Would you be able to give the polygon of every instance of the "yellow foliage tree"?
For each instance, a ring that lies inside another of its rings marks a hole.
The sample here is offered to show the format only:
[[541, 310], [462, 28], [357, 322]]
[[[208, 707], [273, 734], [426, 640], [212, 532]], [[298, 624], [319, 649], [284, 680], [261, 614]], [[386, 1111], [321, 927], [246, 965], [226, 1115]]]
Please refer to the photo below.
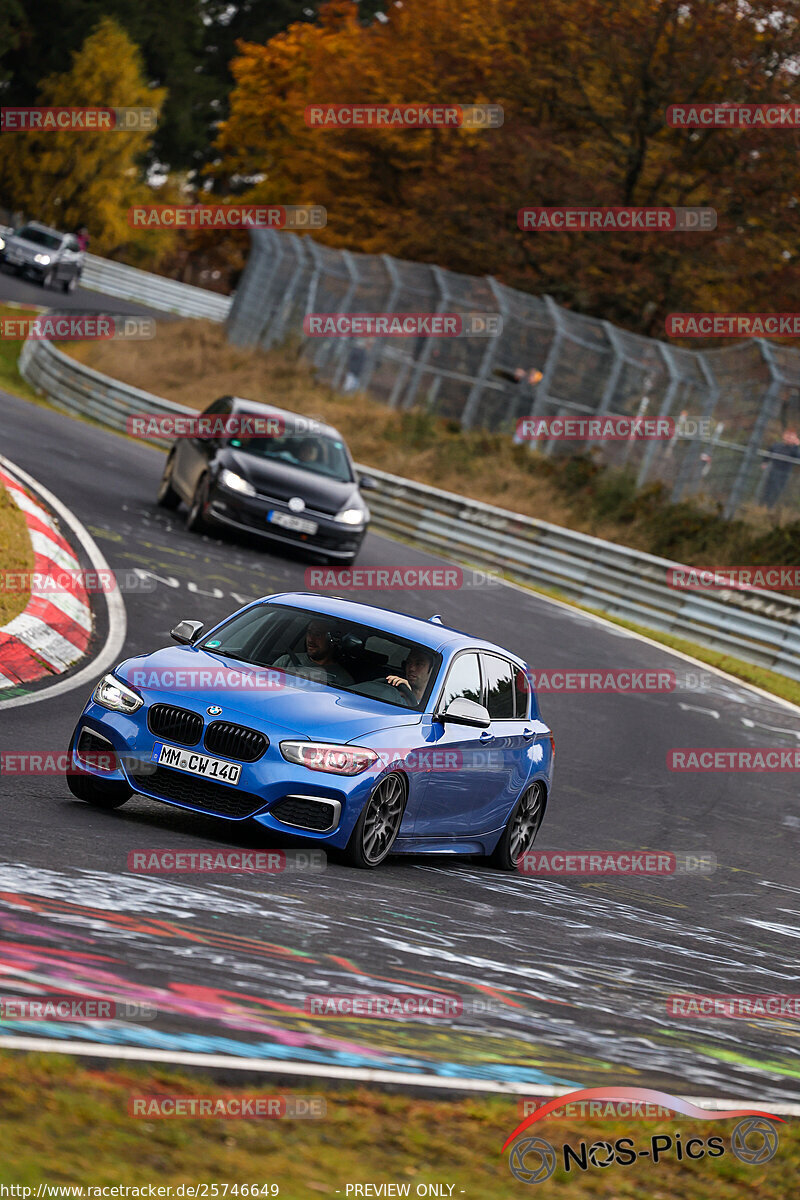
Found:
[[[0, 190], [10, 208], [24, 212], [26, 216], [68, 231], [84, 223], [90, 231], [92, 252], [107, 254], [129, 247], [157, 255], [168, 247], [173, 236], [169, 231], [133, 229], [128, 222], [128, 209], [133, 205], [153, 202], [153, 191], [143, 182], [140, 161], [152, 137], [149, 131], [100, 130], [36, 131], [4, 134], [0, 142]], [[167, 91], [148, 87], [140, 54], [135, 44], [113, 20], [104, 18], [86, 39], [68, 71], [43, 80], [36, 105], [62, 107], [148, 107], [160, 112]]]

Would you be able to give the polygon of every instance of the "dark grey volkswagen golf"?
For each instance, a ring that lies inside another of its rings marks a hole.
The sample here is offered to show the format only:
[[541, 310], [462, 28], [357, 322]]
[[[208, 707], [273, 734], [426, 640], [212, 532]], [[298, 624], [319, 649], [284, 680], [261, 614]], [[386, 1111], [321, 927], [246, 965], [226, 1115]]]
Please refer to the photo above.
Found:
[[204, 413], [185, 422], [185, 435], [178, 437], [170, 450], [157, 497], [160, 506], [175, 510], [183, 500], [187, 507], [186, 526], [194, 531], [222, 526], [288, 545], [307, 548], [332, 561], [349, 564], [356, 559], [371, 517], [360, 491], [377, 486], [372, 478], [358, 475], [345, 441], [334, 427], [294, 413], [234, 396], [224, 396], [213, 403]]

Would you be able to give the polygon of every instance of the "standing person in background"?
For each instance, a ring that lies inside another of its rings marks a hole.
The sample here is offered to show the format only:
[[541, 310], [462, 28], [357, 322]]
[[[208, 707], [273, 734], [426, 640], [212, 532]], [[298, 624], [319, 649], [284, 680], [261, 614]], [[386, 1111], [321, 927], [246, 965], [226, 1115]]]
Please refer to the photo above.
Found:
[[514, 444], [520, 444], [524, 440], [516, 433], [519, 419], [532, 415], [535, 397], [535, 389], [542, 379], [544, 374], [537, 368], [532, 367], [527, 370], [518, 365], [513, 372], [503, 368], [495, 369], [494, 374], [511, 381], [516, 385], [514, 395], [516, 411], [515, 428], [513, 439]]
[[81, 251], [84, 252], [88, 250], [90, 239], [89, 233], [87, 228], [85, 225], [81, 225], [76, 228], [75, 233]]
[[761, 502], [770, 510], [776, 506], [788, 482], [794, 466], [792, 458], [800, 465], [800, 439], [796, 430], [791, 428], [784, 431], [781, 442], [776, 443], [768, 448], [769, 454], [781, 456], [767, 459], [760, 469], [768, 471]]

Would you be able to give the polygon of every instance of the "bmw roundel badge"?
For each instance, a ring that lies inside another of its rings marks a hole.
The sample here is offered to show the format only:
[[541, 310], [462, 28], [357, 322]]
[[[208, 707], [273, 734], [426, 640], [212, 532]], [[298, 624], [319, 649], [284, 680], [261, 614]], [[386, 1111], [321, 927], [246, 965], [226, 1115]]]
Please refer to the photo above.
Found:
[[216, 716], [222, 714], [222, 707], [215, 705], [213, 705], [208, 707], [206, 711], [209, 715]]

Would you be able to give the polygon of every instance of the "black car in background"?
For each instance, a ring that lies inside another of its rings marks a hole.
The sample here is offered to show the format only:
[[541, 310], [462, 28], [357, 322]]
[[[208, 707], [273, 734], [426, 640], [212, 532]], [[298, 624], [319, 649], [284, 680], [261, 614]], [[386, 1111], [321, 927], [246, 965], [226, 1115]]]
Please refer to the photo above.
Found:
[[333, 427], [282, 409], [227, 395], [206, 408], [204, 416], [229, 419], [228, 424], [249, 427], [246, 418], [262, 418], [274, 432], [268, 436], [178, 437], [170, 450], [157, 497], [158, 505], [175, 510], [182, 500], [187, 506], [186, 527], [195, 530], [224, 526], [292, 546], [305, 547], [332, 561], [351, 564], [357, 556], [371, 517], [359, 489], [377, 486], [370, 477], [358, 477], [350, 454], [342, 437]]
[[84, 255], [76, 237], [35, 222], [31, 222], [17, 230], [0, 234], [0, 263], [16, 273], [28, 276], [48, 288], [59, 282], [64, 292], [72, 292], [78, 284], [84, 264]]

